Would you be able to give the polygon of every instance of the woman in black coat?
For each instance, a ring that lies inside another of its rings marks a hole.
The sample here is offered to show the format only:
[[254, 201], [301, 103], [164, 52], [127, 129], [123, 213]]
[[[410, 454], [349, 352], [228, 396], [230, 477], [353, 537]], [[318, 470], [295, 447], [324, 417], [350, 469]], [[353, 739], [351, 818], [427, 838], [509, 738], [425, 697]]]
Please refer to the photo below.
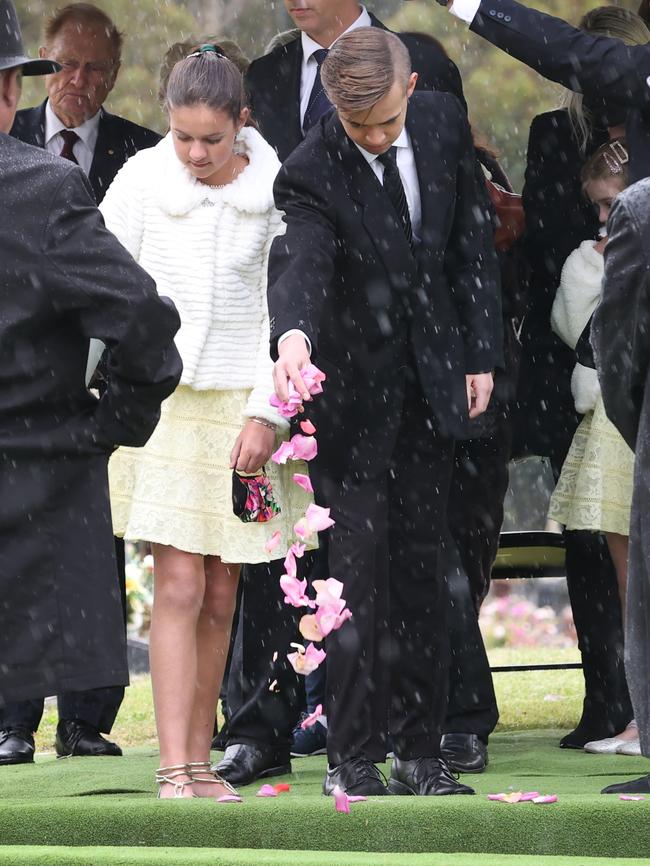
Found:
[[[522, 338], [523, 345], [515, 435], [515, 452], [548, 456], [555, 474], [559, 474], [578, 422], [569, 385], [576, 355], [550, 330], [550, 313], [565, 259], [583, 240], [597, 237], [599, 226], [597, 213], [581, 193], [580, 170], [586, 159], [624, 123], [626, 117], [615, 107], [590, 111], [577, 93], [568, 98], [568, 107], [537, 116], [531, 125], [523, 199], [526, 216], [525, 252], [530, 268], [529, 302]], [[576, 729], [560, 741], [563, 748], [581, 748], [587, 741], [617, 734], [633, 718], [622, 662], [623, 636], [615, 573], [602, 536], [591, 533], [568, 531], [565, 535], [567, 583], [582, 656], [586, 691], [582, 718]], [[642, 44], [650, 40], [650, 33], [638, 15], [616, 7], [600, 7], [585, 15], [580, 27], [595, 35], [613, 36], [629, 44]]]

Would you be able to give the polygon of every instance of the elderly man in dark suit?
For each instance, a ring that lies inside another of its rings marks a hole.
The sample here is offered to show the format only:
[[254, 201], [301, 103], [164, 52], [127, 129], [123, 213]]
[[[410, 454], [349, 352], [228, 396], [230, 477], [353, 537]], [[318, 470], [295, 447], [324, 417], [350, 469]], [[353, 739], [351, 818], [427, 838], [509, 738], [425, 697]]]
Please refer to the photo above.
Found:
[[[228, 682], [229, 721], [223, 736], [226, 747], [225, 757], [218, 765], [219, 772], [235, 785], [245, 785], [257, 778], [289, 772], [292, 731], [305, 702], [302, 681], [281, 655], [270, 666], [265, 654], [260, 653], [260, 634], [268, 634], [275, 643], [293, 641], [296, 631], [296, 611], [283, 605], [277, 591], [277, 567], [247, 566], [242, 571], [242, 602], [233, 655], [233, 673]], [[355, 0], [285, 0], [285, 6], [298, 29], [283, 36], [276, 48], [252, 63], [245, 78], [255, 121], [283, 161], [303, 140], [306, 133], [332, 107], [320, 83], [320, 68], [330, 46], [343, 34], [366, 25], [386, 30], [382, 23]], [[459, 70], [436, 41], [425, 37], [397, 34], [408, 49], [414, 70], [418, 72], [417, 88], [451, 92], [465, 105]], [[478, 708], [483, 724], [479, 729], [486, 740], [498, 717], [488, 664], [483, 656], [472, 655], [472, 664], [463, 677], [473, 710]], [[473, 615], [471, 605], [463, 594], [455, 597], [455, 611], [468, 623]], [[312, 570], [312, 577], [320, 577], [324, 567], [322, 552]], [[465, 713], [466, 701], [458, 709], [452, 730], [458, 729], [458, 718]], [[464, 756], [472, 735], [460, 735]], [[477, 719], [468, 717], [463, 720], [472, 731]], [[270, 692], [268, 684], [275, 680], [278, 687]], [[476, 625], [470, 639], [480, 638]], [[452, 686], [453, 697], [458, 690]]]
[[[275, 185], [276, 206], [285, 213], [286, 234], [272, 244], [269, 266], [269, 308], [277, 394], [286, 400], [288, 380], [305, 396], [300, 370], [313, 359], [328, 376], [325, 394], [305, 406], [319, 433], [319, 453], [310, 468], [318, 501], [330, 507], [334, 521], [328, 545], [329, 573], [342, 579], [352, 619], [327, 638], [328, 769], [323, 792], [329, 795], [337, 785], [350, 794], [466, 794], [474, 792], [454, 779], [441, 756], [440, 739], [445, 716], [448, 669], [447, 601], [439, 550], [446, 531], [446, 503], [452, 471], [454, 438], [466, 435], [468, 417], [484, 412], [492, 389], [492, 369], [502, 361], [498, 279], [490, 222], [477, 182], [471, 133], [462, 105], [451, 94], [414, 92], [418, 74], [412, 73], [408, 51], [396, 35], [368, 26], [341, 36], [322, 65], [322, 82], [335, 111], [323, 117], [283, 165]], [[375, 764], [386, 759], [388, 729], [392, 733], [395, 756], [387, 789]]]
[[[53, 73], [57, 65], [47, 60], [29, 62], [24, 55], [20, 30], [11, 0], [0, 0], [0, 175], [6, 219], [0, 224], [0, 459], [0, 585], [4, 611], [0, 642], [0, 704], [95, 688], [121, 686], [128, 682], [123, 621], [112, 534], [107, 472], [109, 454], [119, 445], [143, 445], [158, 422], [161, 401], [174, 390], [183, 368], [172, 339], [181, 322], [171, 302], [158, 296], [154, 282], [104, 227], [85, 175], [76, 165], [9, 137], [20, 93], [21, 74]], [[100, 339], [110, 346], [109, 383], [100, 399], [87, 390], [84, 376], [90, 338]]]
[[[54, 58], [61, 67], [45, 76], [48, 99], [39, 106], [18, 111], [11, 132], [13, 136], [80, 165], [89, 179], [96, 202], [100, 203], [115, 175], [127, 158], [139, 150], [156, 144], [160, 137], [157, 133], [105, 111], [102, 106], [113, 87], [119, 70], [122, 36], [108, 16], [95, 6], [85, 3], [74, 3], [60, 9], [46, 21], [41, 56]], [[110, 732], [124, 696], [123, 687], [59, 694], [56, 748], [59, 755], [121, 755], [120, 747], [101, 735]], [[32, 762], [34, 753], [33, 733], [38, 729], [43, 711], [43, 700], [29, 700], [7, 706], [0, 710], [0, 764]], [[125, 603], [124, 545], [122, 539], [115, 539], [121, 593]]]

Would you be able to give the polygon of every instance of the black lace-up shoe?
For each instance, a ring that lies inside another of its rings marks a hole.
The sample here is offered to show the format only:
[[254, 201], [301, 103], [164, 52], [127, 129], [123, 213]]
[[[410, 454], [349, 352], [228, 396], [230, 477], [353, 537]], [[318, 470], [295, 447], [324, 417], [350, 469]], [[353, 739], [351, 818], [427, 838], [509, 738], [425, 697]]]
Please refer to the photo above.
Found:
[[0, 731], [0, 765], [6, 765], [28, 763], [33, 763], [35, 747], [33, 733], [26, 728], [21, 726], [12, 726]]
[[95, 727], [79, 720], [60, 720], [57, 726], [57, 731], [55, 741], [55, 747], [58, 757], [83, 756], [122, 756], [122, 751], [118, 745], [104, 738]]
[[376, 766], [369, 760], [362, 757], [354, 757], [328, 769], [323, 786], [324, 795], [330, 795], [337, 785], [346, 793], [351, 796], [382, 796], [388, 793], [385, 779]]
[[396, 757], [393, 761], [388, 787], [389, 793], [397, 795], [408, 795], [435, 796], [461, 794], [475, 794], [474, 790], [456, 780], [443, 759], [434, 757], [422, 757], [411, 760], [402, 760]]

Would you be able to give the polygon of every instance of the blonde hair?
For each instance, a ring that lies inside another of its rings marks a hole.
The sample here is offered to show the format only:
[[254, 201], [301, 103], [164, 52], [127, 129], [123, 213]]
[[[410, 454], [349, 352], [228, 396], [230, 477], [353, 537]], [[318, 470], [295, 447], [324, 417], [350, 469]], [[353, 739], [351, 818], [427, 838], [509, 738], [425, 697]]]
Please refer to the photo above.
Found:
[[403, 83], [406, 90], [411, 70], [411, 61], [408, 51], [402, 42], [395, 34], [377, 27], [361, 27], [343, 35], [336, 41], [322, 65], [321, 78], [326, 94], [335, 107], [351, 113], [369, 110], [389, 92], [395, 82]]
[[581, 180], [583, 192], [586, 193], [586, 188], [591, 182], [615, 179], [621, 181], [621, 190], [628, 186], [628, 173], [629, 155], [625, 139], [615, 139], [598, 148], [584, 165], [581, 171]]
[[[580, 28], [592, 35], [609, 37], [617, 39], [629, 46], [647, 44], [650, 40], [650, 30], [643, 19], [636, 12], [613, 6], [602, 6], [594, 9], [584, 15], [579, 24]], [[589, 112], [584, 106], [582, 94], [567, 90], [561, 105], [568, 109], [572, 130], [581, 152], [584, 155], [592, 130], [592, 119]]]

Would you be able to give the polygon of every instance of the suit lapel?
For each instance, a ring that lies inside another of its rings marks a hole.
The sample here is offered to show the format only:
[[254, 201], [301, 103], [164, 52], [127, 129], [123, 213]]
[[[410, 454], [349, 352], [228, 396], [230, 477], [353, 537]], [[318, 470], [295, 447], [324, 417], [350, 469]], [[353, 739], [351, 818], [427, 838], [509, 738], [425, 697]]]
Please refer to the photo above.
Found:
[[434, 249], [440, 246], [440, 232], [439, 207], [441, 187], [448, 171], [438, 132], [430, 122], [430, 113], [424, 108], [420, 108], [413, 104], [416, 99], [415, 94], [411, 99], [406, 119], [406, 128], [412, 144], [417, 173], [421, 202], [422, 219], [420, 251]]
[[283, 134], [289, 141], [301, 142], [303, 137], [300, 121], [300, 95], [302, 54], [302, 45], [300, 36], [292, 42], [285, 46], [281, 55], [277, 75], [277, 81], [287, 83], [291, 96], [283, 95], [274, 103], [273, 108], [278, 128], [284, 131]]
[[46, 100], [41, 105], [30, 109], [24, 113], [24, 120], [20, 123], [19, 135], [20, 139], [26, 143], [42, 148], [45, 148], [45, 112]]
[[356, 146], [346, 135], [336, 115], [331, 115], [326, 124], [326, 135], [331, 158], [342, 163], [350, 198], [360, 206], [362, 222], [379, 258], [386, 269], [391, 283], [396, 290], [403, 291], [410, 288], [416, 276], [416, 262], [405, 234], [376, 175]]
[[129, 155], [125, 147], [124, 139], [115, 134], [113, 116], [101, 109], [101, 115], [98, 130], [98, 134], [89, 176], [90, 182], [98, 202], [101, 201], [116, 174], [125, 162]]

